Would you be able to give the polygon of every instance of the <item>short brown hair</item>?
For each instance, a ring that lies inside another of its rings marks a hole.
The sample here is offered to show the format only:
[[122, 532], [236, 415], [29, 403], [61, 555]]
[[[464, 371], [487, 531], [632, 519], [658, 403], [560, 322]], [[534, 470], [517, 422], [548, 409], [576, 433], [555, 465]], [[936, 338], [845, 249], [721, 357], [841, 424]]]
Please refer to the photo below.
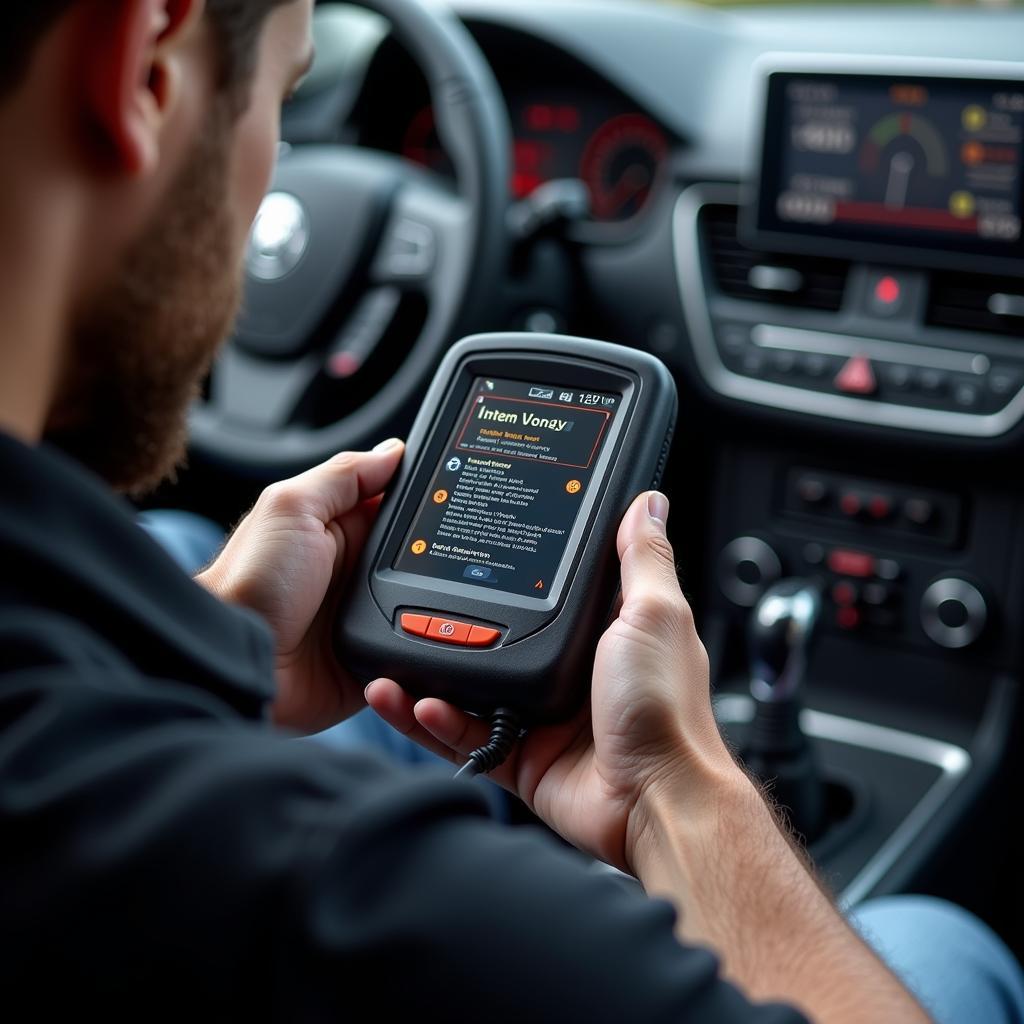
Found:
[[[258, 41], [263, 24], [271, 10], [292, 0], [207, 0], [206, 12], [218, 39], [221, 61], [219, 82], [221, 89], [239, 96], [244, 94], [256, 66]], [[26, 70], [34, 46], [55, 20], [68, 10], [76, 0], [32, 0], [8, 4], [0, 17], [0, 93], [14, 87]]]

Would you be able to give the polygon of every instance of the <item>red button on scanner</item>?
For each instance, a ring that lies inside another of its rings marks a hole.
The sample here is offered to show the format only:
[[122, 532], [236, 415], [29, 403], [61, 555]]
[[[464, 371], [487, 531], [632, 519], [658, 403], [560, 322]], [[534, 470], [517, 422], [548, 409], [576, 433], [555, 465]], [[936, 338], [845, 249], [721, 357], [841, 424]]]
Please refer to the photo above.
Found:
[[472, 628], [470, 624], [450, 619], [436, 617], [431, 619], [426, 634], [426, 638], [449, 644], [463, 646], [467, 645]]
[[467, 642], [467, 646], [477, 648], [481, 648], [490, 647], [501, 638], [501, 630], [479, 626], [473, 626]]
[[401, 617], [401, 628], [407, 633], [419, 637], [425, 637], [431, 621], [431, 617], [426, 615], [410, 614], [403, 614]]
[[841, 549], [835, 549], [828, 555], [828, 566], [831, 571], [839, 575], [860, 578], [869, 578], [875, 575], [876, 562], [874, 557], [865, 553]]

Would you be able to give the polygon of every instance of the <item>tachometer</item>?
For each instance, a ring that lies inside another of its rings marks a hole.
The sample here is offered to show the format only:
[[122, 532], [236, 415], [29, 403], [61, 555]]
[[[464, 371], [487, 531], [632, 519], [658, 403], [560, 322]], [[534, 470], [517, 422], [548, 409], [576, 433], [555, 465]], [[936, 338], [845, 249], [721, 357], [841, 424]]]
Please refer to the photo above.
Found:
[[588, 144], [583, 157], [580, 176], [590, 189], [595, 219], [607, 221], [627, 220], [642, 210], [658, 180], [668, 151], [668, 141], [662, 129], [651, 119], [641, 114], [628, 114], [611, 119], [598, 128]]
[[439, 174], [446, 176], [453, 176], [454, 170], [450, 160], [444, 150], [438, 135], [434, 111], [432, 105], [421, 109], [409, 123], [402, 142], [402, 155], [407, 159]]

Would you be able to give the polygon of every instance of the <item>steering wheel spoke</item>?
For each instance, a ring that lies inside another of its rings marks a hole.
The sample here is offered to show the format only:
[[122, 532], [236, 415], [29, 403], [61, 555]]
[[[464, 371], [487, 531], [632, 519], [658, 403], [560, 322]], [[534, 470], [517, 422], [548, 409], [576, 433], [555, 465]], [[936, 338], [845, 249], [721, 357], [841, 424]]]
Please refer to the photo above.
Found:
[[452, 281], [452, 276], [462, 270], [469, 255], [472, 211], [466, 200], [439, 185], [417, 180], [406, 185], [399, 193], [370, 270], [371, 283], [393, 285], [407, 291], [414, 290], [429, 295]]
[[223, 427], [271, 435], [293, 423], [305, 397], [321, 371], [322, 361], [313, 354], [298, 360], [274, 362], [253, 356], [232, 345], [228, 345], [216, 363], [211, 376], [208, 399], [203, 410]]

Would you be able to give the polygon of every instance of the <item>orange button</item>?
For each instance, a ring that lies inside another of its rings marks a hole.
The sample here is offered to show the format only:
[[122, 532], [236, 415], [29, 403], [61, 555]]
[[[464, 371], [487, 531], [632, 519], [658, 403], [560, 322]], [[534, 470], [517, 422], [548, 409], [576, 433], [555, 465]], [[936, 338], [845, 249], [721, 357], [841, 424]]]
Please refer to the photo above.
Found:
[[466, 645], [472, 628], [470, 624], [460, 622], [456, 620], [441, 618], [432, 618], [426, 633], [427, 638], [454, 645]]
[[467, 642], [467, 646], [474, 647], [489, 647], [499, 640], [501, 636], [501, 631], [496, 629], [479, 626], [473, 626]]
[[420, 637], [425, 637], [431, 621], [431, 617], [426, 615], [408, 614], [401, 615], [401, 626], [404, 631], [412, 635]]

